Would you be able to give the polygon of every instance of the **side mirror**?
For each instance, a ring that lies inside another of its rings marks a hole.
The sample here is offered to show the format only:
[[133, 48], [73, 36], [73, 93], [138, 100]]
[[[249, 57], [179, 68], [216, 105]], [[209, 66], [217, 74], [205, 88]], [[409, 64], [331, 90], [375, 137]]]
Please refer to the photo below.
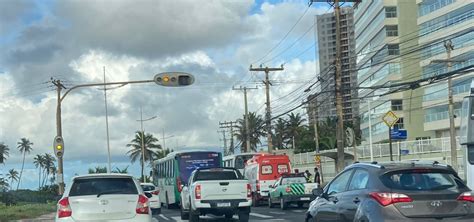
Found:
[[322, 188], [316, 188], [312, 190], [312, 194], [315, 196], [320, 196], [324, 192]]
[[268, 187], [273, 189], [274, 187], [274, 185], [268, 185], [270, 186]]
[[145, 195], [147, 198], [151, 198], [153, 195], [151, 193], [145, 192]]

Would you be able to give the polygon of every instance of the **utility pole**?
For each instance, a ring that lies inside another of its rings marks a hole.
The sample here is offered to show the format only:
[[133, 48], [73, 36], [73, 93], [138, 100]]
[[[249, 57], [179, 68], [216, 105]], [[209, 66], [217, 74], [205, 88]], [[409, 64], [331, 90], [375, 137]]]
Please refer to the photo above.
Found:
[[283, 65], [282, 64], [280, 68], [268, 68], [270, 67], [253, 68], [251, 64], [249, 71], [264, 71], [265, 73], [265, 82], [264, 80], [266, 95], [266, 121], [267, 135], [267, 139], [268, 153], [272, 153], [273, 149], [272, 138], [271, 115], [270, 96], [270, 86], [271, 84], [269, 80], [269, 72], [272, 71], [283, 71], [284, 69]]
[[226, 133], [225, 135], [226, 131], [224, 130], [219, 130], [216, 132], [221, 133], [222, 133], [223, 138], [224, 139], [220, 140], [224, 142], [224, 148], [223, 146], [224, 152], [223, 151], [224, 155], [224, 157], [227, 153], [227, 144]]
[[[66, 88], [61, 82], [60, 80], [56, 80], [52, 79], [52, 84], [56, 85], [58, 100], [57, 105], [56, 118], [57, 137], [62, 137], [62, 131], [61, 110], [61, 90]], [[64, 182], [63, 171], [64, 173], [63, 166], [63, 160], [64, 150], [62, 154], [63, 155], [57, 156], [58, 160], [58, 171], [57, 173], [58, 191], [61, 196], [64, 192]]]
[[[458, 168], [457, 151], [457, 147], [455, 129], [454, 103], [453, 99], [452, 82], [452, 77], [448, 77], [448, 110], [449, 114], [450, 134], [451, 157], [451, 165], [457, 172]], [[448, 59], [434, 60], [430, 63], [445, 63], [447, 66], [447, 73], [451, 72], [453, 62], [463, 62], [467, 60], [451, 59], [451, 53], [454, 49], [454, 45], [452, 44], [451, 40], [444, 41], [444, 46], [446, 50], [447, 58]]]
[[154, 116], [150, 118], [144, 120], [143, 117], [142, 107], [140, 105], [140, 120], [136, 120], [140, 122], [141, 128], [141, 150], [142, 156], [141, 171], [141, 175], [143, 179], [143, 182], [147, 182], [146, 179], [146, 177], [144, 175], [145, 153], [146, 149], [145, 144], [145, 134], [143, 124], [143, 122], [151, 120], [157, 118], [157, 116]]
[[[220, 128], [223, 129], [229, 128], [230, 130], [230, 144], [229, 148], [225, 154], [229, 154], [234, 153], [234, 142], [233, 138], [234, 132], [234, 127], [237, 123], [238, 122], [229, 121], [231, 122], [224, 121], [226, 122], [219, 122]], [[225, 138], [224, 139], [225, 141]]]
[[340, 10], [339, 2], [352, 2], [356, 5], [362, 0], [331, 0], [310, 0], [310, 4], [314, 2], [333, 2], [331, 4], [334, 8], [335, 19], [336, 43], [336, 48], [335, 69], [336, 67], [335, 78], [336, 105], [337, 123], [336, 129], [337, 151], [337, 163], [336, 168], [337, 172], [343, 171], [345, 164], [344, 145], [343, 141], [344, 135], [344, 131], [342, 103], [342, 89], [341, 56], [341, 49]]
[[244, 94], [244, 103], [245, 111], [244, 116], [245, 132], [245, 136], [246, 144], [245, 148], [242, 153], [249, 152], [250, 152], [251, 148], [250, 145], [250, 134], [251, 136], [249, 129], [249, 118], [248, 109], [247, 94], [247, 90], [255, 89], [259, 89], [256, 87], [250, 88], [241, 86], [238, 88], [233, 87], [233, 90], [243, 90]]

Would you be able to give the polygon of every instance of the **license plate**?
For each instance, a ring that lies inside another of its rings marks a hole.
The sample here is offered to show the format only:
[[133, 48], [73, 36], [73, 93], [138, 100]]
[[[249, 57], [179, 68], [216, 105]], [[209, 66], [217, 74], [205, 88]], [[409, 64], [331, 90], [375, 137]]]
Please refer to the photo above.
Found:
[[229, 207], [232, 205], [229, 203], [217, 203], [217, 207]]
[[307, 200], [310, 200], [310, 198], [308, 197], [303, 197], [299, 199], [305, 201]]

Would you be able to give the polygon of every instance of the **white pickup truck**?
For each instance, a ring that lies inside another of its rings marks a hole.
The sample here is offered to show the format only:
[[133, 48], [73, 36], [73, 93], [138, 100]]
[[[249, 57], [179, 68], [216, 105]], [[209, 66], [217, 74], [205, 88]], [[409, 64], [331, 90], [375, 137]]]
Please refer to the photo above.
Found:
[[220, 168], [204, 168], [196, 169], [191, 175], [187, 184], [183, 186], [181, 197], [181, 218], [192, 222], [199, 221], [199, 215], [212, 214], [218, 216], [224, 216], [228, 219], [232, 218], [234, 214], [237, 214], [240, 222], [247, 222], [249, 219], [250, 207], [252, 203], [251, 198], [251, 189], [248, 181], [244, 179], [239, 171], [233, 168], [218, 167]]

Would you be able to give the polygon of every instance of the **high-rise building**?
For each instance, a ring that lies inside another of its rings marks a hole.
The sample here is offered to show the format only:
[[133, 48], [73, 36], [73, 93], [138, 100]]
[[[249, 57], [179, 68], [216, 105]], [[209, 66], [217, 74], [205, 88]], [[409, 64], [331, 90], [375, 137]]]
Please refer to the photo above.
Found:
[[[334, 13], [328, 13], [316, 16], [317, 28], [318, 44], [319, 62], [321, 73], [319, 77], [321, 93], [318, 95], [317, 102], [318, 119], [323, 119], [329, 117], [336, 118], [335, 81], [335, 74], [336, 40], [336, 21]], [[353, 23], [354, 20], [352, 7], [342, 7], [340, 11], [341, 61], [342, 80], [343, 114], [344, 121], [352, 124], [355, 120], [357, 124], [358, 110], [358, 102], [352, 99], [357, 96], [357, 91], [352, 89], [357, 85], [357, 80], [355, 72], [351, 71], [356, 68], [355, 53], [354, 26]]]
[[[417, 0], [418, 17], [417, 23], [420, 28], [418, 41], [420, 45], [427, 45], [422, 50], [420, 54], [421, 59], [419, 63], [421, 67], [421, 72], [423, 77], [428, 77], [448, 72], [446, 63], [447, 55], [444, 45], [445, 41], [451, 41], [453, 48], [451, 55], [451, 59], [457, 61], [452, 63], [452, 70], [454, 70], [474, 64], [474, 2], [461, 0]], [[431, 133], [432, 137], [449, 137], [448, 92], [447, 80], [424, 88], [423, 101], [422, 105], [424, 112], [424, 130]], [[474, 73], [469, 73], [453, 79], [452, 86], [454, 105], [455, 120], [456, 131], [459, 131], [461, 103], [464, 96], [468, 95], [470, 86]]]
[[[391, 110], [400, 118], [393, 128], [408, 130], [408, 140], [424, 138], [431, 136], [423, 131], [423, 113], [422, 106], [423, 89], [418, 89], [388, 94], [390, 84], [398, 82], [415, 80], [421, 78], [421, 74], [418, 45], [417, 6], [417, 1], [411, 0], [364, 0], [354, 8], [354, 20], [357, 61], [357, 77], [359, 85], [358, 95], [360, 99], [359, 109], [361, 121], [360, 126], [362, 134], [362, 140], [368, 141], [369, 135], [369, 118], [371, 119], [372, 142], [380, 142], [388, 139], [388, 128], [382, 119], [383, 115]], [[375, 89], [370, 87], [383, 85], [387, 87]]]

